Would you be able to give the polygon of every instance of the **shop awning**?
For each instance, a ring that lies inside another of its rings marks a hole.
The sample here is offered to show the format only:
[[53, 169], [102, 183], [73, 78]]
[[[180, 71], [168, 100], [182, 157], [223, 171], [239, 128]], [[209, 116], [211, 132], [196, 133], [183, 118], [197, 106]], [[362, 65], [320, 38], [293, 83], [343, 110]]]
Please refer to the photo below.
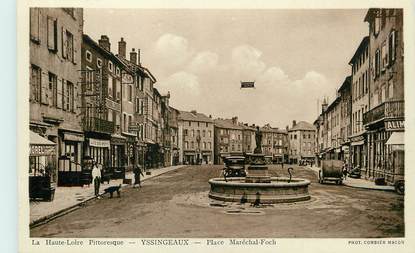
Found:
[[404, 145], [404, 132], [393, 132], [386, 143], [388, 145]]
[[30, 145], [43, 145], [54, 146], [57, 144], [43, 137], [32, 131], [30, 131]]

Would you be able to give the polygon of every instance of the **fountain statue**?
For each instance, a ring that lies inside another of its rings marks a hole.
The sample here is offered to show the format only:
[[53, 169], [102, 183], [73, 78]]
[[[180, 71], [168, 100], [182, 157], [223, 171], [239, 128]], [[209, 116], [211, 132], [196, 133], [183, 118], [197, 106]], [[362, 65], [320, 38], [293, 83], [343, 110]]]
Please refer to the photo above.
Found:
[[292, 178], [291, 170], [289, 171], [290, 177], [271, 177], [268, 172], [268, 166], [266, 165], [265, 154], [262, 153], [261, 142], [262, 144], [262, 134], [258, 126], [255, 135], [256, 147], [253, 154], [246, 154], [245, 161], [249, 161], [246, 177], [227, 177], [226, 180], [223, 178], [213, 178], [209, 180], [211, 188], [208, 196], [212, 199], [224, 201], [245, 203], [247, 202], [257, 206], [264, 203], [277, 203], [303, 201], [311, 199], [308, 190], [309, 180], [298, 178]]

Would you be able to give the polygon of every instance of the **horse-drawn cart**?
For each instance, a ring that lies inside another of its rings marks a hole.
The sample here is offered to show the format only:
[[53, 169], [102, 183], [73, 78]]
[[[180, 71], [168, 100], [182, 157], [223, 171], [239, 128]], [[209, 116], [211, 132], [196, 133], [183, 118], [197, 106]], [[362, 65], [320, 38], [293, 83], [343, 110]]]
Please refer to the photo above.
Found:
[[322, 168], [319, 172], [319, 183], [323, 183], [327, 181], [333, 181], [337, 184], [342, 184], [343, 174], [343, 168], [344, 164], [343, 161], [337, 160], [325, 160], [323, 161], [322, 162]]

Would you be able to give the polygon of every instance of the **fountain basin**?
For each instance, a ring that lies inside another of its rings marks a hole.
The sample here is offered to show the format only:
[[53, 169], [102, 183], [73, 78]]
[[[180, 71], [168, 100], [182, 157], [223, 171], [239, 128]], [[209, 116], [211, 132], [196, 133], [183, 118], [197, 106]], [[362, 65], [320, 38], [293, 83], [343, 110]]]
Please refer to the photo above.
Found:
[[270, 183], [246, 183], [244, 177], [233, 177], [231, 178], [227, 178], [228, 182], [226, 182], [224, 178], [213, 178], [208, 181], [211, 187], [209, 194], [209, 198], [217, 200], [231, 202], [240, 202], [243, 197], [250, 203], [254, 203], [257, 197], [257, 193], [259, 193], [260, 203], [264, 204], [281, 203], [285, 203], [310, 200], [310, 196], [308, 190], [309, 180], [300, 178], [292, 178], [290, 183], [289, 178], [281, 177], [271, 177]]

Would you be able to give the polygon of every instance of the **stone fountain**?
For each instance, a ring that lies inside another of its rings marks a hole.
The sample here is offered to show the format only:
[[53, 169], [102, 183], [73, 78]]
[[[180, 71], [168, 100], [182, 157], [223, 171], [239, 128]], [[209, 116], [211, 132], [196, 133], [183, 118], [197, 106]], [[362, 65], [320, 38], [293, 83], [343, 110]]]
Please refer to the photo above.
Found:
[[293, 202], [309, 200], [310, 198], [308, 191], [309, 180], [298, 178], [291, 178], [291, 173], [289, 178], [285, 177], [271, 177], [268, 172], [268, 168], [265, 161], [265, 156], [262, 152], [261, 144], [262, 140], [262, 134], [257, 126], [255, 138], [256, 142], [256, 147], [253, 154], [247, 154], [246, 160], [249, 164], [247, 170], [247, 177], [242, 177], [220, 178], [213, 178], [209, 180], [211, 188], [208, 196], [212, 199], [230, 202], [239, 202], [243, 203], [247, 202], [255, 204], [267, 204]]

